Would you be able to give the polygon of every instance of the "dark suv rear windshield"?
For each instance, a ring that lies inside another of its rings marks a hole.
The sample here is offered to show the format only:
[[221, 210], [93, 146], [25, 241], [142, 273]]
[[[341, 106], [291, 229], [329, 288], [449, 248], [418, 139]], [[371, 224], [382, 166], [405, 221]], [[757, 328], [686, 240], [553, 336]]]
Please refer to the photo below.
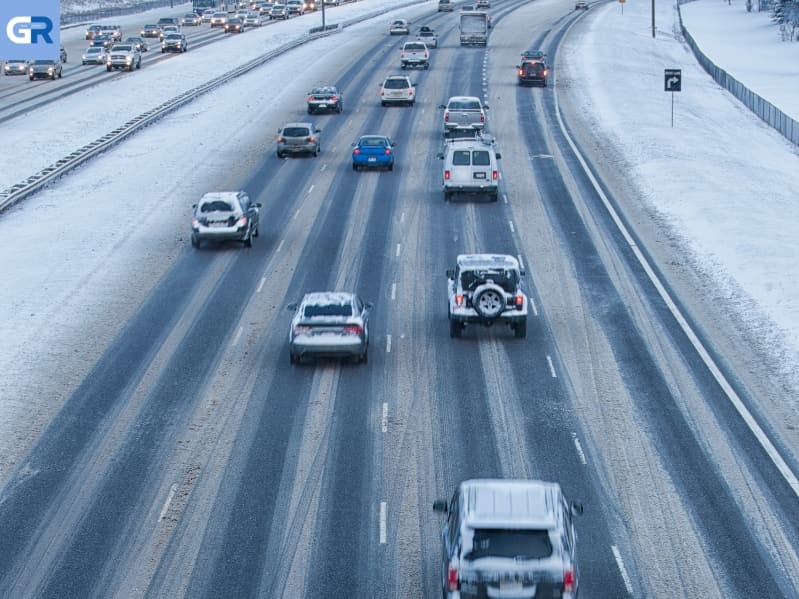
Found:
[[474, 560], [486, 557], [493, 557], [527, 559], [542, 559], [550, 556], [553, 550], [548, 530], [515, 530], [493, 529], [476, 529], [474, 533], [472, 548], [464, 557], [468, 560]]

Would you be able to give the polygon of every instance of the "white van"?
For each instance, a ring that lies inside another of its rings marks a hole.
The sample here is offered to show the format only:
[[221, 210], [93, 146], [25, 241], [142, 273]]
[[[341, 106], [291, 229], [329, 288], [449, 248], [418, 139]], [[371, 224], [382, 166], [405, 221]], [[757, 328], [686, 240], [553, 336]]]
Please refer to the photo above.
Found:
[[499, 174], [497, 160], [501, 158], [501, 154], [495, 151], [494, 141], [479, 136], [472, 139], [451, 139], [446, 142], [445, 151], [437, 156], [444, 161], [443, 174], [443, 188], [445, 201], [450, 201], [455, 194], [472, 194], [487, 195], [491, 202], [497, 201], [498, 197]]

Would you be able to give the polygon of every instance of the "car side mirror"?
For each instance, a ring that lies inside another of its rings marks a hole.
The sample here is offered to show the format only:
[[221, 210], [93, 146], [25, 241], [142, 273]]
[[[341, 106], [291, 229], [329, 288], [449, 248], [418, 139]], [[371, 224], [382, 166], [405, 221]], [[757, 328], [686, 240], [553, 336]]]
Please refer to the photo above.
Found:
[[495, 155], [496, 159], [501, 159], [501, 153], [496, 153]]
[[446, 500], [435, 500], [433, 506], [433, 510], [437, 512], [448, 513], [448, 505]]
[[454, 279], [454, 275], [455, 273], [454, 269], [447, 269], [446, 271], [446, 275], [448, 279]]
[[371, 310], [374, 308], [374, 304], [371, 302], [366, 302], [364, 305], [367, 310]]
[[351, 142], [351, 147], [356, 147], [357, 145], [357, 143], [353, 142], [352, 144]]
[[520, 65], [516, 65], [515, 67], [516, 69], [520, 69], [521, 67]]
[[520, 269], [520, 276], [524, 276], [526, 275], [526, 271], [524, 269]]
[[315, 129], [315, 133], [321, 133], [321, 129]]
[[582, 503], [573, 501], [570, 505], [570, 510], [573, 516], [574, 515], [582, 515], [583, 513], [583, 505]]
[[286, 306], [287, 310], [292, 311], [296, 311], [298, 307], [298, 304], [296, 303], [291, 303]]
[[483, 109], [485, 110], [489, 110], [489, 106], [487, 105], [483, 105]]
[[196, 209], [197, 205], [198, 204], [192, 204], [192, 208], [195, 209]]
[[252, 204], [254, 207], [258, 208], [262, 207], [262, 204], [260, 202]]
[[446, 105], [441, 104], [441, 105], [438, 106], [439, 109], [446, 109]]

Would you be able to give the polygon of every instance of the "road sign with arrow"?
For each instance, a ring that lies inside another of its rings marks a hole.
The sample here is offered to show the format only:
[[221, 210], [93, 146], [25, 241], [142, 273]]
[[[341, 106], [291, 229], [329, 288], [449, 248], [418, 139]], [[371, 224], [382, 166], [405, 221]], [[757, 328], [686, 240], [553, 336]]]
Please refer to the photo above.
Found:
[[669, 92], [681, 92], [681, 69], [665, 69], [665, 84], [664, 91]]

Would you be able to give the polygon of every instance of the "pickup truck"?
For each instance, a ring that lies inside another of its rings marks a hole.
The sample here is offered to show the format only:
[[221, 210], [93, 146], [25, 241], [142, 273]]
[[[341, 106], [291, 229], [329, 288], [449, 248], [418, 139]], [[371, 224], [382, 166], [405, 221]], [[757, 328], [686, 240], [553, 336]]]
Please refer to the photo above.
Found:
[[421, 67], [425, 69], [429, 69], [429, 52], [425, 43], [420, 41], [412, 41], [405, 43], [401, 51], [400, 57], [401, 63], [401, 68], [404, 69], [411, 67]]
[[139, 69], [141, 65], [141, 53], [135, 44], [116, 44], [110, 49], [106, 65], [109, 72], [115, 69], [125, 69], [131, 71], [135, 69]]
[[487, 13], [480, 11], [463, 11], [460, 16], [460, 45], [479, 45], [486, 46], [488, 37], [489, 19]]
[[444, 109], [444, 131], [445, 137], [453, 136], [460, 132], [464, 132], [470, 134], [484, 130], [486, 119], [485, 112], [490, 107], [481, 103], [479, 97], [461, 96], [453, 96], [448, 101], [446, 105], [440, 105], [439, 108]]

